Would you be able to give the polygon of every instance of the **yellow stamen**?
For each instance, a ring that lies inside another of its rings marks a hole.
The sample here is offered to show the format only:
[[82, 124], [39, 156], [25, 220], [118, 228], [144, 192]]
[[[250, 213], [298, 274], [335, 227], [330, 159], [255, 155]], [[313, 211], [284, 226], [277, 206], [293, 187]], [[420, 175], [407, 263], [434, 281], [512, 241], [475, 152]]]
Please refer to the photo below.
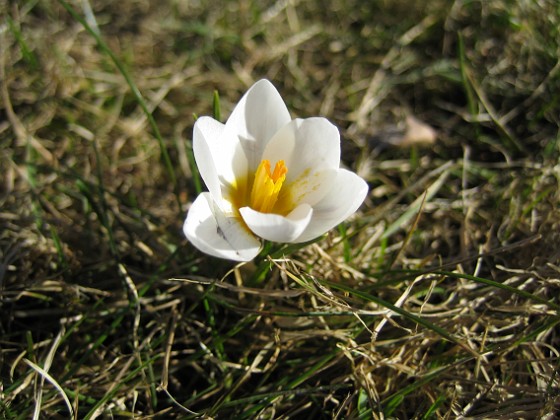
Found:
[[257, 211], [270, 214], [276, 202], [283, 183], [286, 177], [287, 169], [283, 160], [278, 161], [275, 166], [274, 170], [271, 174], [271, 168], [270, 161], [265, 159], [261, 161], [256, 171], [250, 199], [250, 207]]

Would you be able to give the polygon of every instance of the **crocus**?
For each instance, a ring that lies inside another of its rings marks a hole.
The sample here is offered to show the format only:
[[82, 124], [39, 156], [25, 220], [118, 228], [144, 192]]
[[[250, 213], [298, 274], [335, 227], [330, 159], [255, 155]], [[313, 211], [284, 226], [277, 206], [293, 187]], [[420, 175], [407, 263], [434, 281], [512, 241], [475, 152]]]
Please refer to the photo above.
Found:
[[200, 250], [213, 256], [236, 261], [250, 261], [260, 252], [262, 239], [282, 243], [302, 243], [319, 237], [354, 213], [362, 203], [368, 191], [367, 183], [353, 172], [340, 168], [340, 138], [338, 129], [325, 118], [292, 119], [279, 93], [268, 80], [260, 80], [251, 87], [237, 104], [227, 122], [223, 124], [210, 117], [199, 117], [195, 123], [193, 137], [193, 150], [198, 169], [208, 191], [200, 194], [191, 205], [184, 224], [184, 232], [189, 241]]

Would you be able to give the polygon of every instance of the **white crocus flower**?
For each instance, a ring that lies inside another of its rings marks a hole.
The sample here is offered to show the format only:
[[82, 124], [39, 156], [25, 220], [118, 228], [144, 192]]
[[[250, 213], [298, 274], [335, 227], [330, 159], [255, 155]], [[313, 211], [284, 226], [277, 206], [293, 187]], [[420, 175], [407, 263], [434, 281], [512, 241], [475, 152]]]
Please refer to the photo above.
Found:
[[260, 252], [262, 239], [284, 243], [302, 243], [318, 237], [337, 225], [357, 210], [364, 200], [368, 190], [366, 182], [355, 173], [340, 168], [340, 139], [338, 129], [325, 118], [292, 119], [279, 93], [267, 79], [254, 84], [237, 104], [225, 125], [209, 117], [200, 117], [194, 125], [193, 144], [194, 155], [201, 176], [209, 191], [199, 195], [190, 207], [184, 225], [184, 232], [191, 243], [202, 251], [213, 256], [238, 261], [250, 261]]

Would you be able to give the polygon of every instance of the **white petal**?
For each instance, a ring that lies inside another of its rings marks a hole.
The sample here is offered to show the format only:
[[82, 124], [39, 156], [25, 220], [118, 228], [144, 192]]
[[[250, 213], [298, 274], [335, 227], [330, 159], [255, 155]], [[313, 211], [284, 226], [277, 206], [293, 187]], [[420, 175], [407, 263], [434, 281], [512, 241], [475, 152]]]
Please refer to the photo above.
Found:
[[183, 228], [185, 235], [192, 244], [203, 252], [216, 257], [238, 261], [250, 261], [257, 255], [261, 247], [260, 241], [249, 232], [242, 222], [240, 218], [226, 217], [214, 202], [210, 193], [203, 193], [198, 196], [189, 209]]
[[193, 133], [193, 151], [199, 172], [206, 186], [216, 201], [222, 200], [221, 188], [217, 170], [216, 169], [214, 155], [217, 154], [212, 152], [212, 147], [218, 143], [224, 129], [224, 125], [210, 117], [199, 117], [195, 123]]
[[344, 169], [340, 169], [330, 191], [313, 209], [314, 211], [312, 219], [303, 234], [294, 241], [297, 242], [305, 242], [320, 236], [336, 226], [355, 212], [363, 202], [368, 192], [368, 185], [363, 179], [354, 173]]
[[227, 197], [228, 192], [238, 187], [237, 183], [239, 179], [246, 179], [248, 172], [247, 159], [238, 136], [232, 135], [227, 130], [226, 125], [222, 124], [210, 117], [200, 117], [195, 124], [193, 140], [193, 147], [197, 164], [204, 159], [208, 159], [208, 155], [203, 153], [203, 147], [196, 147], [198, 143], [205, 142], [218, 177], [222, 194]]
[[263, 150], [274, 134], [291, 120], [289, 112], [276, 88], [267, 80], [260, 80], [253, 85], [241, 99], [234, 109], [226, 124], [226, 129], [229, 137], [233, 136], [238, 138], [241, 144], [248, 162], [249, 171], [255, 171], [260, 161]]
[[244, 207], [239, 210], [245, 222], [256, 235], [262, 238], [270, 241], [287, 243], [292, 242], [304, 231], [311, 219], [314, 210], [307, 204], [303, 204], [295, 209], [285, 217], [277, 214], [257, 212], [249, 207]]
[[273, 167], [278, 160], [283, 160], [288, 170], [285, 182], [279, 197], [278, 212], [282, 213], [291, 209], [302, 203], [314, 205], [328, 193], [337, 174], [340, 163], [340, 136], [337, 128], [325, 118], [317, 117], [305, 119], [295, 119], [282, 128], [270, 141], [264, 151], [263, 159], [269, 159]]
[[273, 163], [278, 160], [283, 159], [289, 171], [286, 180], [290, 182], [296, 179], [309, 168], [338, 169], [340, 162], [340, 136], [337, 127], [321, 116], [304, 119], [294, 119], [280, 129], [270, 141], [263, 153], [262, 159], [268, 159]]

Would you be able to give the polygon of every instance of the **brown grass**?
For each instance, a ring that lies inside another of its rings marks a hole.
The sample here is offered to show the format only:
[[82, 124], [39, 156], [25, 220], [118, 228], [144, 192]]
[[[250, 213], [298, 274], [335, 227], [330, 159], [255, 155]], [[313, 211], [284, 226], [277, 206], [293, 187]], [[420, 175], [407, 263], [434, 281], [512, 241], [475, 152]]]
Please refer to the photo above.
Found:
[[[171, 164], [167, 166], [154, 129], [122, 73], [95, 37], [58, 2], [0, 2], [3, 13], [0, 31], [0, 156], [2, 179], [0, 195], [0, 413], [3, 418], [116, 418], [552, 418], [559, 413], [560, 170], [558, 166], [560, 114], [560, 12], [554, 0], [509, 2], [383, 1], [378, 2], [242, 1], [207, 6], [204, 2], [86, 1], [70, 5], [104, 41], [130, 75], [154, 117]], [[342, 130], [344, 163], [367, 179], [371, 191], [359, 213], [319, 241], [300, 249], [275, 245], [252, 263], [238, 266], [204, 256], [187, 243], [180, 231], [184, 216], [198, 189], [190, 148], [194, 115], [211, 115], [213, 90], [218, 90], [225, 118], [246, 88], [264, 76], [278, 87], [294, 117], [326, 116]], [[410, 116], [438, 134], [434, 144], [403, 141]]]

